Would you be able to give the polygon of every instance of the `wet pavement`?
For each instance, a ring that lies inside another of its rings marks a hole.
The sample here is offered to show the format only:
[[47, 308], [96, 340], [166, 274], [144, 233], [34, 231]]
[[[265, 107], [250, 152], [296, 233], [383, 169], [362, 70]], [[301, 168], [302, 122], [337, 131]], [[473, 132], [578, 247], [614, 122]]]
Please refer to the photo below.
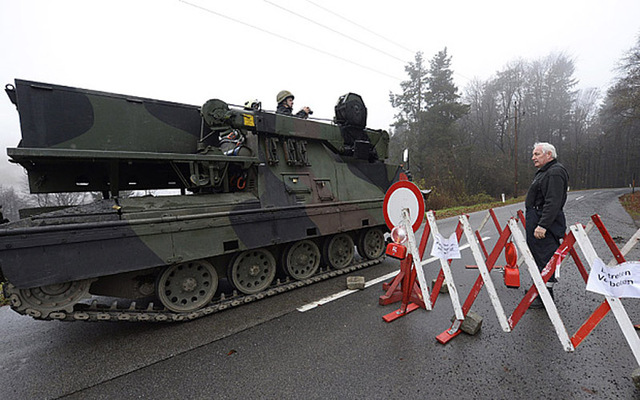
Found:
[[[84, 323], [40, 322], [13, 313], [8, 307], [0, 308], [0, 379], [5, 399], [44, 398], [103, 399], [120, 398], [263, 398], [267, 399], [400, 398], [512, 399], [517, 398], [579, 399], [640, 398], [640, 391], [632, 384], [631, 375], [638, 365], [611, 312], [574, 352], [565, 352], [544, 309], [528, 311], [511, 333], [503, 333], [484, 287], [471, 309], [484, 318], [481, 331], [473, 336], [463, 333], [444, 346], [434, 338], [449, 327], [454, 312], [449, 295], [441, 293], [432, 311], [418, 310], [389, 324], [381, 319], [399, 305], [379, 306], [378, 297], [383, 293], [381, 283], [301, 313], [297, 308], [347, 288], [344, 276], [187, 323], [176, 324]], [[570, 193], [566, 211], [568, 223], [587, 223], [589, 216], [597, 212], [620, 247], [637, 229], [616, 198], [626, 190], [599, 190]], [[604, 298], [584, 290], [585, 285], [572, 262], [563, 265], [560, 281], [554, 290], [558, 310], [570, 337]], [[469, 250], [462, 250], [462, 260], [455, 261], [451, 269], [462, 303], [479, 273], [463, 266], [475, 263]], [[495, 270], [491, 275], [506, 313], [510, 314], [523, 296], [522, 289], [507, 289], [502, 283], [502, 274]], [[398, 270], [399, 262], [389, 259], [378, 265], [351, 275], [364, 275], [368, 281]], [[624, 306], [633, 323], [640, 323], [640, 302], [636, 299], [623, 299]], [[605, 263], [612, 257], [595, 230], [589, 235]], [[522, 204], [495, 209], [503, 226]], [[446, 237], [454, 230], [457, 218], [438, 221], [439, 231]], [[491, 237], [486, 246], [490, 250], [498, 234], [489, 222], [481, 234]], [[428, 283], [437, 275], [440, 264], [433, 262], [424, 267]], [[476, 228], [487, 212], [473, 213], [471, 225]], [[640, 260], [638, 247], [626, 259]], [[521, 270], [523, 287], [532, 283]]]

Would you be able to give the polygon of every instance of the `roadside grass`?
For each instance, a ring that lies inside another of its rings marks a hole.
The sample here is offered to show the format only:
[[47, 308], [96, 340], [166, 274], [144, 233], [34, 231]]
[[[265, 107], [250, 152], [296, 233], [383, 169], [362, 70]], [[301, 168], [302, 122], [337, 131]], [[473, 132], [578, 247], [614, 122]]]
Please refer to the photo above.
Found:
[[636, 226], [640, 227], [640, 192], [636, 192], [634, 193], [630, 193], [620, 196], [619, 200], [625, 209], [633, 219], [636, 225]]
[[[517, 203], [525, 201], [525, 196], [521, 196], [516, 198], [507, 199], [504, 203], [500, 201], [482, 203], [470, 206], [462, 206], [443, 209], [438, 210], [434, 210], [435, 212], [436, 219], [440, 219], [472, 213], [478, 211], [486, 210], [503, 206]], [[428, 203], [427, 206], [428, 209]]]

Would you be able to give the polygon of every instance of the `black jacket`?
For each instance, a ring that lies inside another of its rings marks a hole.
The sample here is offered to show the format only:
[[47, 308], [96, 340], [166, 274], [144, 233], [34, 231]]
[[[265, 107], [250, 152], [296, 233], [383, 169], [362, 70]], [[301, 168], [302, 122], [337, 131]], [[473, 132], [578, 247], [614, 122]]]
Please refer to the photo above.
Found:
[[278, 106], [276, 112], [277, 114], [281, 114], [305, 119], [308, 118], [308, 114], [303, 110], [301, 110], [293, 116], [292, 112], [292, 108], [286, 107], [284, 103], [282, 101]]
[[532, 209], [536, 210], [540, 214], [537, 225], [549, 229], [557, 219], [561, 218], [564, 222], [564, 217], [562, 210], [566, 202], [569, 177], [567, 172], [564, 166], [554, 159], [546, 164], [538, 170], [530, 187], [526, 197], [525, 206], [527, 210]]

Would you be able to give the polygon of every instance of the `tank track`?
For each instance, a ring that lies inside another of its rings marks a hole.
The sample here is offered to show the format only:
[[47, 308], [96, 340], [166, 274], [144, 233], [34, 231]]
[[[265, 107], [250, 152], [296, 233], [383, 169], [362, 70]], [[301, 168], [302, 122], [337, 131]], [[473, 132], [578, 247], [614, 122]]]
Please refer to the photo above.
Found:
[[[117, 299], [110, 304], [100, 304], [97, 299], [92, 299], [89, 305], [81, 302], [75, 304], [72, 312], [62, 311], [51, 312], [43, 318], [39, 311], [30, 309], [19, 310], [12, 306], [14, 311], [24, 315], [28, 315], [39, 320], [77, 321], [146, 322], [177, 322], [194, 320], [217, 312], [236, 307], [328, 279], [353, 272], [382, 262], [386, 256], [353, 264], [345, 268], [337, 270], [322, 270], [317, 274], [305, 280], [288, 281], [282, 282], [278, 281], [266, 290], [259, 293], [248, 295], [234, 293], [229, 297], [223, 294], [208, 305], [194, 312], [182, 313], [170, 311], [163, 307], [159, 308], [152, 302], [145, 307], [138, 308], [135, 300], [127, 306], [120, 306]], [[9, 283], [5, 288], [7, 298], [11, 300], [12, 305], [16, 305], [16, 301], [20, 301], [16, 292], [19, 290]]]

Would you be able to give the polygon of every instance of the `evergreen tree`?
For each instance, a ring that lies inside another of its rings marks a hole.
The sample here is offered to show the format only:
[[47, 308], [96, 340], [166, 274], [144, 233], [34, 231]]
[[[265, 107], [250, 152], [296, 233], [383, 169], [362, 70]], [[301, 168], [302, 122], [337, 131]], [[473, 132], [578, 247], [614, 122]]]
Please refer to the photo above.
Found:
[[[409, 63], [405, 68], [409, 79], [400, 83], [402, 91], [400, 94], [396, 94], [390, 93], [390, 101], [393, 107], [400, 111], [395, 116], [394, 129], [392, 133], [392, 137], [390, 149], [392, 156], [398, 155], [406, 148], [414, 149], [417, 144], [417, 139], [420, 135], [419, 130], [419, 119], [425, 103], [427, 74], [427, 70], [424, 64], [422, 51], [415, 54], [414, 61]], [[414, 173], [422, 167], [420, 162], [411, 164]], [[411, 151], [412, 155], [416, 151]]]
[[449, 195], [458, 197], [466, 194], [461, 172], [456, 164], [460, 155], [459, 153], [462, 142], [457, 124], [458, 120], [468, 113], [469, 105], [460, 103], [460, 95], [453, 81], [451, 66], [451, 57], [447, 55], [447, 48], [436, 54], [430, 62], [430, 68], [428, 72], [426, 101], [425, 110], [422, 114], [421, 121], [421, 130], [422, 134], [418, 142], [418, 149], [420, 153], [426, 160], [424, 177], [429, 186], [434, 185]]
[[460, 103], [460, 96], [452, 78], [451, 59], [446, 49], [438, 52], [430, 62], [429, 69], [425, 68], [422, 52], [417, 53], [414, 60], [404, 68], [410, 79], [401, 83], [402, 92], [398, 94], [390, 93], [390, 101], [393, 107], [399, 109], [394, 126], [395, 130], [391, 142], [392, 147], [409, 148], [411, 163], [410, 167], [416, 181], [424, 186], [432, 187], [437, 186], [442, 193], [456, 192], [460, 195], [464, 194], [464, 185], [460, 187], [455, 164], [457, 156], [455, 149], [460, 149], [461, 139], [457, 121], [468, 112], [470, 106]]
[[421, 52], [416, 53], [414, 61], [405, 66], [405, 70], [409, 76], [409, 80], [401, 82], [402, 94], [396, 94], [390, 93], [390, 101], [393, 107], [399, 109], [399, 113], [395, 116], [396, 120], [394, 125], [411, 124], [417, 122], [420, 113], [423, 109], [425, 102], [427, 83], [427, 70], [424, 65], [423, 54]]

